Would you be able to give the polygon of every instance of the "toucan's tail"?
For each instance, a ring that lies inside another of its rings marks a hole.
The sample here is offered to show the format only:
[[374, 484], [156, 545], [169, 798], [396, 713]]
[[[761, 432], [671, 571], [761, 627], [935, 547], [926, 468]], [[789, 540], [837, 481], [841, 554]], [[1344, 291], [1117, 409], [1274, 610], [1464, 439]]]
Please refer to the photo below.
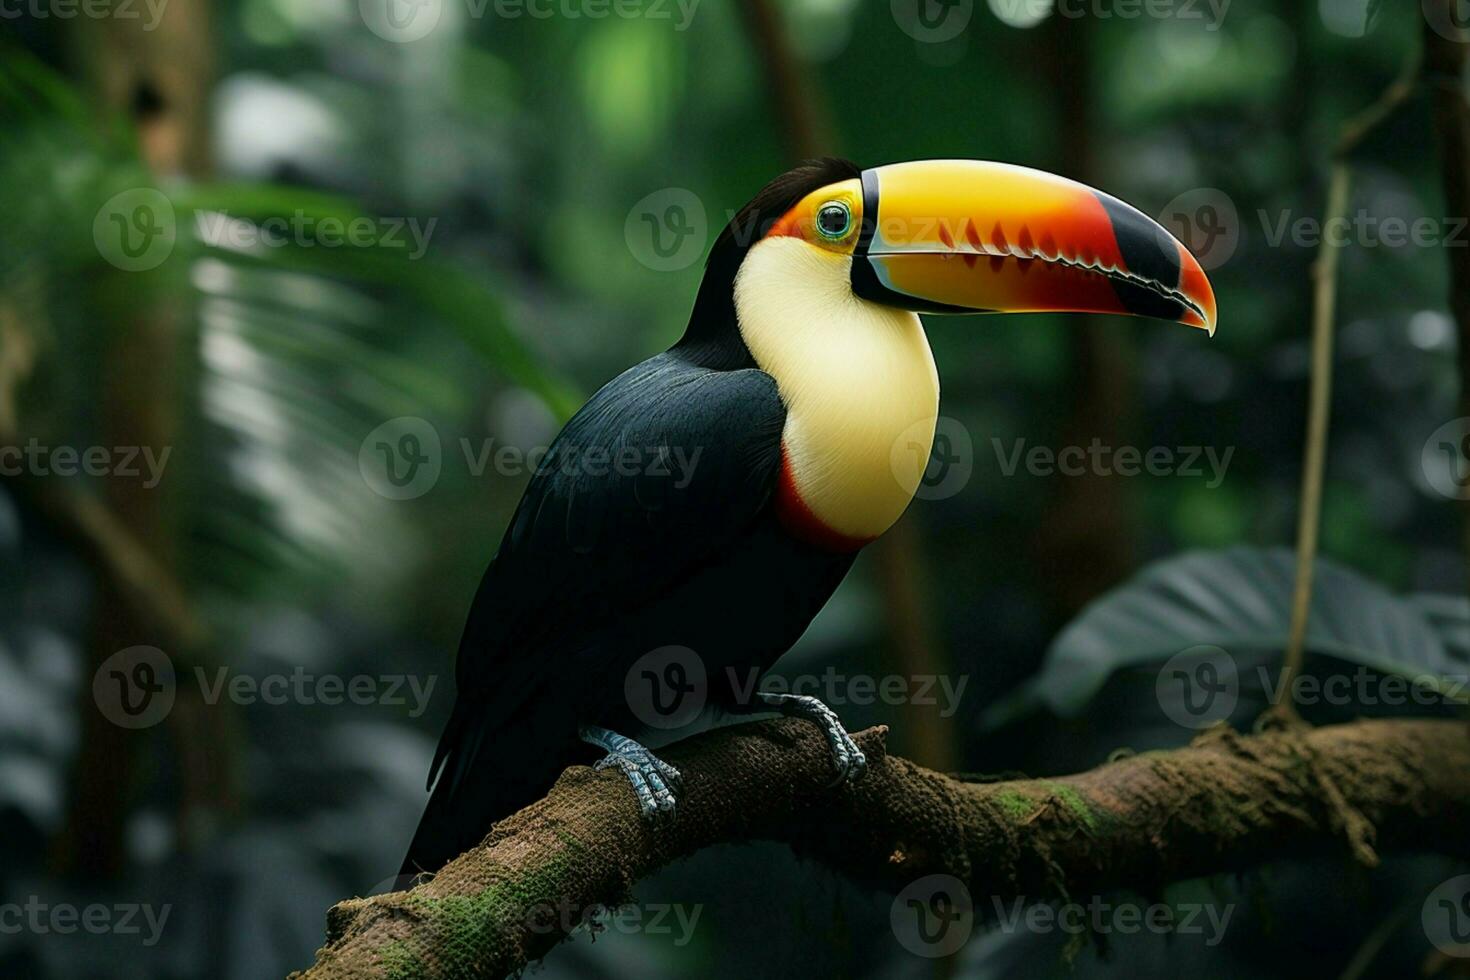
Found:
[[564, 768], [576, 761], [579, 743], [559, 732], [549, 738], [535, 725], [491, 717], [461, 697], [443, 736], [429, 775], [434, 789], [404, 860], [400, 875], [437, 871], [445, 864], [482, 841], [495, 822], [544, 797]]

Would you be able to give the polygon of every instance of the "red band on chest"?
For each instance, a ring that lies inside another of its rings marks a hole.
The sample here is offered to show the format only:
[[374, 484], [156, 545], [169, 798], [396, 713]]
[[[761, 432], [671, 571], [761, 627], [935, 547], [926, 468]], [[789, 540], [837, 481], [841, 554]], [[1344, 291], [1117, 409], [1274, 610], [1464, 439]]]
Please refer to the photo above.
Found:
[[821, 521], [802, 498], [797, 488], [789, 459], [783, 444], [782, 451], [782, 468], [774, 502], [778, 518], [787, 531], [799, 539], [820, 549], [837, 553], [850, 553], [859, 550], [875, 538], [855, 538], [834, 530]]

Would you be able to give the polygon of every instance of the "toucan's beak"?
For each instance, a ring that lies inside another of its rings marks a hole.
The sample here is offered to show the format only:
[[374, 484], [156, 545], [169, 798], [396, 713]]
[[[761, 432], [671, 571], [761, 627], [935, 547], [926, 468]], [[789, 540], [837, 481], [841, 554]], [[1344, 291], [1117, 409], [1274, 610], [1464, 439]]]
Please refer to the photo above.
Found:
[[862, 172], [863, 221], [852, 264], [853, 291], [869, 300], [925, 312], [948, 313], [1069, 311], [1131, 314], [1178, 321], [1214, 333], [1216, 309], [1212, 288], [1196, 259], [1158, 223], [1120, 200], [1068, 179], [1018, 166], [965, 159], [899, 163]]

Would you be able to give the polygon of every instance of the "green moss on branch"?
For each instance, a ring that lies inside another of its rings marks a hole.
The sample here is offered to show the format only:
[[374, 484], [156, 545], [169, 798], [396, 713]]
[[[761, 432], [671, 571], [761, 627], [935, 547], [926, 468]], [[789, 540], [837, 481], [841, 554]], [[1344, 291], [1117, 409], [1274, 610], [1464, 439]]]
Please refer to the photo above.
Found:
[[1382, 851], [1432, 851], [1470, 857], [1470, 734], [1461, 722], [1415, 720], [1367, 721], [1318, 729], [1293, 728], [1246, 737], [1220, 728], [1184, 749], [1128, 756], [1090, 771], [1056, 779], [969, 784], [885, 753], [885, 728], [855, 735], [870, 763], [860, 782], [831, 790], [827, 744], [812, 725], [791, 719], [737, 726], [690, 739], [665, 754], [686, 775], [678, 815], [652, 824], [640, 819], [630, 789], [618, 772], [569, 768], [546, 798], [498, 824], [483, 843], [410, 892], [350, 900], [330, 910], [327, 944], [299, 980], [501, 977], [544, 955], [591, 913], [626, 902], [633, 884], [671, 862], [717, 843], [776, 840], [857, 880], [895, 891], [924, 874], [947, 873], [966, 881], [976, 895], [1039, 900], [1126, 888], [1147, 892], [1170, 882], [1315, 853], [1337, 853], [1371, 866]]

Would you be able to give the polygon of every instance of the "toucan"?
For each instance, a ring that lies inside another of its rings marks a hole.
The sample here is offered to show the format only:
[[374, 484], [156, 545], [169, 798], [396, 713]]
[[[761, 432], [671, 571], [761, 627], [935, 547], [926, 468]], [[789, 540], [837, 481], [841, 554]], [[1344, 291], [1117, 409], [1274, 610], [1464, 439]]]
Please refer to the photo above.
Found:
[[[773, 180], [730, 220], [711, 250], [687, 326], [677, 344], [608, 381], [566, 424], [537, 467], [470, 607], [456, 663], [457, 699], [429, 771], [430, 798], [401, 873], [432, 872], [485, 838], [493, 823], [545, 795], [564, 767], [602, 752], [598, 766], [622, 771], [645, 818], [658, 819], [675, 810], [680, 774], [642, 744], [649, 728], [627, 695], [629, 670], [652, 650], [691, 650], [702, 669], [705, 702], [714, 711], [779, 713], [813, 720], [827, 736], [836, 780], [860, 778], [866, 761], [833, 712], [813, 696], [752, 691], [744, 680], [770, 668], [797, 640], [846, 575], [860, 549], [883, 534], [907, 508], [928, 464], [939, 407], [940, 381], [919, 315], [1063, 311], [1130, 314], [1179, 322], [1214, 333], [1216, 308], [1211, 285], [1197, 260], [1157, 222], [1114, 197], [1068, 179], [1016, 165], [968, 160], [909, 161], [866, 169], [831, 157], [805, 163]], [[617, 466], [652, 449], [681, 449], [697, 463], [677, 480], [650, 464]]]

